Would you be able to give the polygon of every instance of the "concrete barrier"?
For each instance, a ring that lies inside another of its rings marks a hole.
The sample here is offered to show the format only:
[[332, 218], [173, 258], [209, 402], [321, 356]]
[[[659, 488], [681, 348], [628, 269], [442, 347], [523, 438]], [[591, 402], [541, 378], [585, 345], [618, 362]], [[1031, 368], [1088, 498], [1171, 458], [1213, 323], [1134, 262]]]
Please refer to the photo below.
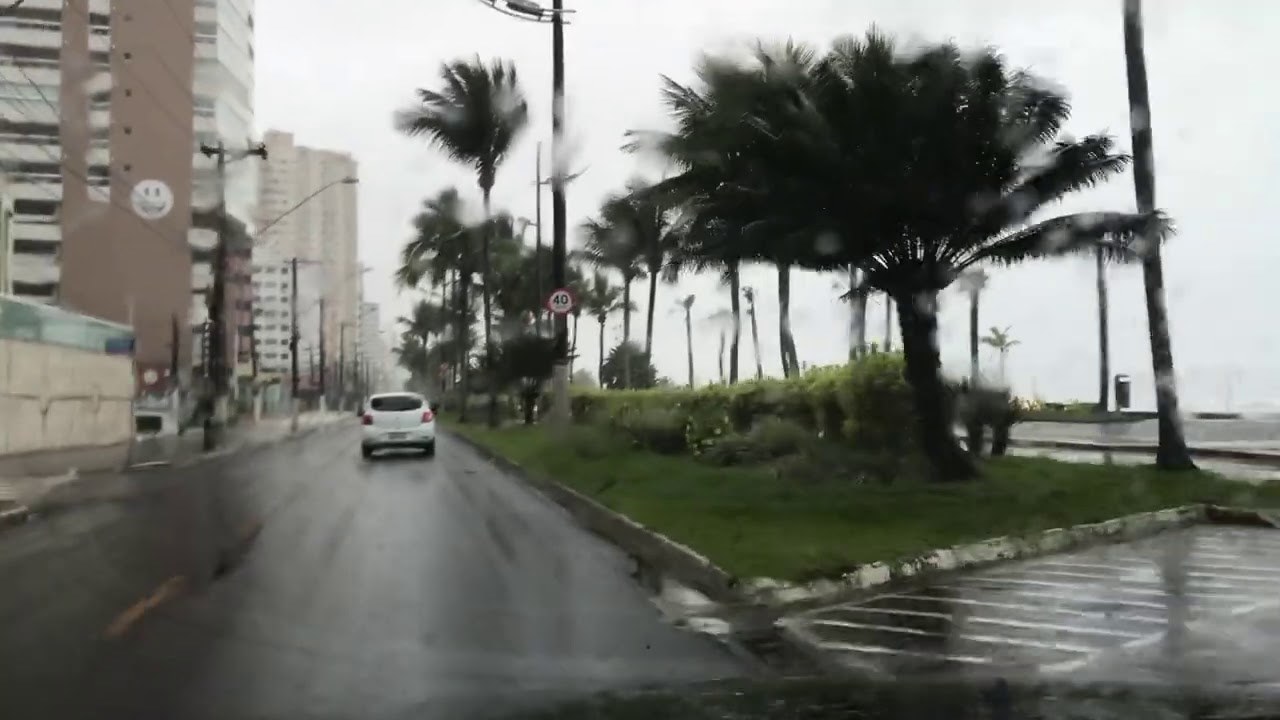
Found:
[[23, 477], [56, 474], [75, 468], [83, 472], [120, 468], [126, 463], [133, 434], [133, 414], [134, 380], [131, 359], [123, 355], [110, 355], [72, 347], [0, 337], [0, 477]]

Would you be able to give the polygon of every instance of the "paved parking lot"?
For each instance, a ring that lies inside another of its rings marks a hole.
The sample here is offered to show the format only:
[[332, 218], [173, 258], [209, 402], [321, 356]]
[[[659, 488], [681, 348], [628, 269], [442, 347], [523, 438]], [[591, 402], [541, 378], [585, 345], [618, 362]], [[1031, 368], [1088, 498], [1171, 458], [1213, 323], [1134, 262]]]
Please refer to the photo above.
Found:
[[[889, 593], [868, 600], [819, 609], [793, 618], [790, 625], [805, 639], [850, 668], [901, 675], [965, 672], [1027, 673], [1072, 675], [1088, 667], [1117, 666], [1116, 658], [1139, 657], [1167, 646], [1170, 636], [1183, 638], [1207, 631], [1217, 637], [1248, 636], [1248, 627], [1280, 617], [1280, 530], [1200, 525], [1139, 541], [1001, 566], [957, 576], [917, 591]], [[1280, 682], [1280, 666], [1272, 661], [1270, 672]], [[1232, 652], [1230, 642], [1213, 652]]]

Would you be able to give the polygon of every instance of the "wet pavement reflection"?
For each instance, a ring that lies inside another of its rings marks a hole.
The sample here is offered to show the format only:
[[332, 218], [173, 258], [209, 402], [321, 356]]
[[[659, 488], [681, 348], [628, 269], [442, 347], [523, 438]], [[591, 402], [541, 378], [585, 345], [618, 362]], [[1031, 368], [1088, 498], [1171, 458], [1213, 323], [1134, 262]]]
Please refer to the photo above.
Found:
[[[1231, 662], [1235, 645], [1226, 638], [1251, 636], [1273, 653], [1280, 648], [1280, 633], [1263, 642], [1251, 626], [1280, 626], [1280, 532], [1270, 529], [1199, 525], [1138, 541], [1038, 559], [955, 576], [918, 590], [884, 594], [862, 602], [847, 603], [812, 611], [793, 621], [794, 627], [849, 668], [900, 677], [968, 673], [1020, 676], [1072, 676], [1093, 665], [1109, 668], [1098, 679], [1119, 680], [1130, 667], [1152, 666], [1193, 653], [1222, 653], [1219, 668], [1248, 664]], [[1280, 665], [1269, 671], [1249, 674], [1248, 683], [1280, 683]], [[1240, 682], [1240, 671], [1212, 673], [1196, 681]], [[1215, 646], [1202, 641], [1207, 634], [1220, 638]], [[1143, 679], [1157, 680], [1158, 672]]]
[[532, 707], [597, 691], [683, 683], [746, 675], [743, 665], [711, 639], [672, 626], [633, 577], [631, 559], [576, 526], [564, 511], [495, 469], [459, 443], [442, 437], [436, 458], [411, 455], [362, 461], [355, 426], [346, 425], [243, 457], [101, 479], [66, 492], [34, 522], [0, 532], [0, 718], [324, 718], [475, 717], [515, 708]]

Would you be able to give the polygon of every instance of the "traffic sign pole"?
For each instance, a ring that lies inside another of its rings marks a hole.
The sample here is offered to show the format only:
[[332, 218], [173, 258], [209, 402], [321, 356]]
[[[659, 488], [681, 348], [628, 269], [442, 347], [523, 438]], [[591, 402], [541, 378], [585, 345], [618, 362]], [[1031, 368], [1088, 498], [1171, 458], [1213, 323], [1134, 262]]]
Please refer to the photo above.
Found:
[[557, 315], [566, 315], [571, 312], [576, 305], [576, 299], [572, 291], [567, 288], [560, 288], [551, 292], [548, 296], [545, 303], [548, 310]]

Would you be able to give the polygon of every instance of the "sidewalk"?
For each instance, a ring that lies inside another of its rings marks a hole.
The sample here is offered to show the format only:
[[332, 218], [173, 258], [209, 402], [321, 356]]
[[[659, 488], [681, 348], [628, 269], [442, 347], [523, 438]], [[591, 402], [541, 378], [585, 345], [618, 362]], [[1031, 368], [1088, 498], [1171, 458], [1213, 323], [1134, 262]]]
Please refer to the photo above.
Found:
[[[1016, 425], [1009, 444], [1014, 447], [1053, 449], [1072, 451], [1101, 453], [1106, 452], [1154, 454], [1157, 449], [1155, 441], [1092, 440], [1040, 437], [1029, 437], [1019, 434]], [[1275, 465], [1280, 465], [1280, 443], [1269, 441], [1239, 440], [1196, 443], [1188, 446], [1192, 456], [1198, 458], [1228, 460]]]
[[[209, 452], [202, 451], [203, 433], [198, 430], [168, 437], [139, 439], [134, 445], [128, 470], [139, 470], [151, 467], [181, 467], [276, 443], [291, 437], [291, 417], [264, 418], [256, 422], [243, 422], [228, 428], [218, 448]], [[60, 475], [19, 478], [0, 478], [0, 526], [24, 521], [31, 509], [44, 498], [65, 485], [118, 476], [111, 473], [98, 473], [82, 476], [74, 470]], [[348, 412], [315, 412], [299, 415], [298, 437], [316, 429], [352, 419]]]

